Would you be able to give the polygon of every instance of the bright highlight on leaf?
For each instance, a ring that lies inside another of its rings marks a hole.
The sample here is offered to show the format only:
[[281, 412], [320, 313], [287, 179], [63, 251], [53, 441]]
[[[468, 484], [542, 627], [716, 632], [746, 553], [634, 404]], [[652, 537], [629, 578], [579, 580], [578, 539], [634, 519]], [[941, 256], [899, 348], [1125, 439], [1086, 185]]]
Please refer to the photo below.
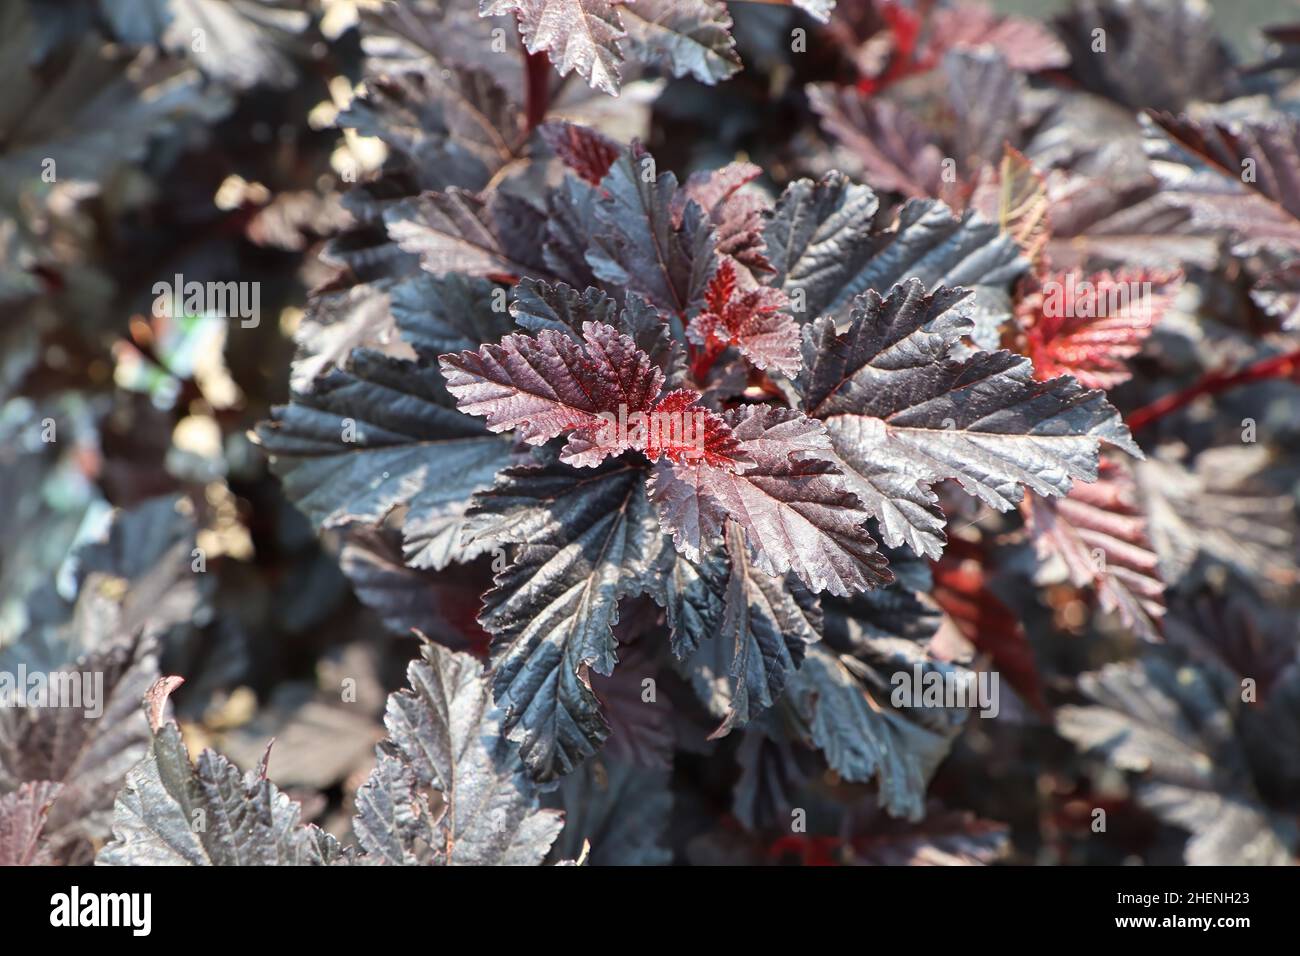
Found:
[[662, 456], [674, 461], [701, 459], [716, 465], [735, 464], [739, 457], [728, 427], [712, 412], [698, 405], [698, 393], [681, 389], [659, 399], [665, 376], [629, 338], [607, 325], [584, 322], [582, 345], [560, 332], [546, 328], [534, 338], [519, 333], [505, 337], [500, 344], [439, 358], [449, 389], [463, 412], [484, 416], [491, 431], [517, 430], [526, 443], [539, 445], [562, 434], [570, 435], [559, 458], [576, 467], [594, 467], [607, 457], [634, 448], [654, 461]]

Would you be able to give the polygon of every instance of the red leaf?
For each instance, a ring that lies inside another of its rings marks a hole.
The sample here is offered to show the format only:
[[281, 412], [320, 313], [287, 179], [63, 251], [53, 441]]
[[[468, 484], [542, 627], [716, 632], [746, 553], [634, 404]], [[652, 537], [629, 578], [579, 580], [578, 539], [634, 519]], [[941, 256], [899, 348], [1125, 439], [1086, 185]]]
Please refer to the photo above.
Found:
[[[693, 390], [684, 388], [668, 393], [658, 402], [653, 411], [654, 420], [661, 424], [649, 430], [642, 451], [653, 462], [662, 457], [675, 462], [683, 462], [698, 458], [711, 467], [731, 467], [747, 458], [730, 429], [719, 415], [697, 404], [701, 396]], [[680, 421], [684, 424], [680, 427], [663, 427], [664, 422]]]
[[707, 346], [734, 345], [759, 369], [775, 368], [788, 375], [797, 375], [801, 365], [799, 328], [790, 315], [778, 311], [788, 305], [788, 297], [779, 289], [761, 286], [743, 292], [738, 289], [734, 260], [724, 258], [706, 289], [706, 310], [691, 321], [687, 335], [698, 344]]
[[1182, 283], [1182, 273], [1175, 271], [1139, 270], [1114, 273], [1106, 271], [1083, 277], [1073, 272], [1047, 275], [1040, 290], [1024, 297], [1017, 307], [1017, 318], [1023, 337], [1019, 350], [1033, 360], [1035, 377], [1044, 381], [1068, 373], [1086, 387], [1108, 389], [1132, 377], [1125, 362], [1136, 354], [1175, 297]]
[[894, 580], [866, 527], [868, 516], [859, 498], [848, 489], [841, 471], [830, 459], [830, 441], [822, 424], [793, 410], [756, 405], [747, 410], [732, 410], [724, 420], [750, 460], [743, 470], [726, 471], [701, 462], [656, 466], [649, 489], [665, 533], [672, 533], [676, 547], [694, 561], [719, 543], [726, 520], [733, 519], [741, 526], [754, 568], [774, 577], [793, 571], [812, 590], [845, 595]]
[[706, 288], [706, 303], [710, 312], [719, 315], [723, 313], [736, 291], [736, 274], [734, 266], [730, 261], [724, 260], [720, 264], [718, 269]]
[[563, 332], [547, 328], [534, 337], [522, 334], [507, 335], [499, 344], [439, 357], [449, 389], [463, 412], [486, 417], [489, 431], [517, 430], [524, 441], [537, 446], [567, 432], [570, 436], [559, 457], [575, 467], [594, 467], [604, 459], [630, 449], [640, 451], [653, 461], [663, 457], [675, 462], [699, 460], [717, 468], [728, 468], [745, 459], [729, 428], [717, 414], [697, 404], [698, 394], [689, 390], [677, 390], [657, 401], [665, 379], [662, 372], [630, 337], [603, 323], [584, 322], [582, 343]]
[[564, 121], [556, 121], [543, 124], [538, 129], [539, 134], [560, 160], [580, 177], [593, 185], [598, 185], [618, 157], [620, 150], [616, 143], [593, 129]]

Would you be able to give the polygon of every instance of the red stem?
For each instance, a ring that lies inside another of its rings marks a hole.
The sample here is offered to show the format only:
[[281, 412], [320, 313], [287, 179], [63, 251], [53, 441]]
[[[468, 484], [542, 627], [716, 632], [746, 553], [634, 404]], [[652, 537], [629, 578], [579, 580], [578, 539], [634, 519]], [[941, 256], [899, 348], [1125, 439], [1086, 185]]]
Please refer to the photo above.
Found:
[[545, 51], [530, 53], [525, 50], [526, 108], [527, 127], [530, 132], [544, 121], [549, 106], [550, 94], [551, 64]]
[[1243, 384], [1270, 379], [1290, 376], [1300, 368], [1300, 348], [1287, 353], [1261, 360], [1232, 373], [1214, 372], [1208, 374], [1195, 384], [1181, 391], [1167, 395], [1131, 413], [1126, 419], [1130, 432], [1136, 432], [1157, 420], [1189, 404], [1202, 395], [1216, 394]]
[[727, 348], [729, 344], [710, 335], [706, 344], [698, 350], [692, 349], [691, 364], [691, 371], [692, 377], [696, 383], [703, 383], [708, 373], [716, 361]]

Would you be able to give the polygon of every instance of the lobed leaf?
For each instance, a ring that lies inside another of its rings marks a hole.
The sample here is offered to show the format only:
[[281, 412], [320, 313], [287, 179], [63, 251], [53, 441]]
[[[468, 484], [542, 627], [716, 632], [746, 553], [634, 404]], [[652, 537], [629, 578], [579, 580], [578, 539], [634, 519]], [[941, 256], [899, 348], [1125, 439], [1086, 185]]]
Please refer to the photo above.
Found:
[[709, 636], [713, 644], [701, 647], [689, 664], [695, 673], [696, 691], [722, 721], [710, 739], [727, 735], [733, 728], [742, 727], [777, 703], [793, 673], [800, 667], [808, 647], [820, 639], [822, 618], [817, 599], [795, 581], [767, 574], [753, 567], [739, 523], [730, 519], [726, 524], [724, 543], [730, 570], [721, 592], [722, 614], [717, 634]]
[[176, 678], [163, 678], [151, 689], [146, 702], [154, 737], [147, 758], [128, 774], [126, 786], [114, 806], [113, 838], [96, 856], [97, 865], [120, 866], [159, 865], [322, 865], [336, 861], [341, 850], [333, 837], [315, 827], [299, 824], [301, 808], [266, 778], [266, 756], [258, 770], [243, 774], [228, 760], [210, 749], [202, 751], [197, 763], [192, 763], [176, 723], [161, 718], [168, 694], [180, 681]]
[[824, 753], [828, 763], [844, 780], [859, 782], [878, 781], [878, 803], [892, 814], [914, 820], [922, 818], [928, 781], [947, 752], [949, 744], [964, 718], [964, 712], [930, 714], [932, 725], [909, 718], [888, 704], [885, 687], [872, 687], [871, 669], [852, 656], [837, 653], [822, 644], [812, 647], [787, 691], [802, 736]]
[[308, 392], [295, 394], [290, 404], [273, 408], [273, 420], [258, 427], [257, 435], [290, 499], [320, 527], [336, 527], [355, 522], [377, 523], [397, 507], [405, 505], [408, 559], [420, 566], [442, 568], [460, 556], [455, 542], [469, 498], [477, 489], [487, 486], [510, 459], [510, 445], [454, 409], [453, 401], [439, 375], [424, 361], [397, 360], [365, 349], [354, 352], [346, 369], [332, 371]]
[[[1077, 0], [1070, 9], [1056, 19], [1057, 33], [1071, 55], [1070, 74], [1087, 89], [1135, 109], [1146, 107], [1168, 110], [1181, 110], [1194, 101], [1216, 101], [1224, 98], [1236, 86], [1226, 45], [1217, 34], [1209, 5], [1192, 0]], [[1102, 30], [1107, 43], [1103, 50], [1096, 49], [1096, 30]]]
[[702, 463], [672, 462], [656, 465], [649, 491], [664, 531], [672, 534], [677, 549], [694, 561], [721, 539], [726, 518], [733, 517], [742, 527], [754, 567], [771, 576], [793, 571], [811, 590], [844, 594], [889, 582], [892, 578], [864, 525], [868, 514], [848, 487], [838, 467], [826, 459], [830, 441], [822, 425], [792, 410], [763, 406], [729, 412], [724, 417], [741, 449], [752, 461], [740, 474]]
[[603, 759], [590, 762], [563, 780], [549, 803], [564, 810], [565, 826], [553, 852], [555, 858], [579, 858], [586, 843], [591, 845], [589, 864], [593, 866], [657, 866], [672, 863], [672, 853], [666, 846], [673, 801], [667, 770], [642, 768], [622, 761]]
[[[591, 467], [627, 449], [637, 449], [654, 461], [664, 454], [673, 461], [699, 457], [721, 467], [737, 458], [736, 444], [725, 424], [712, 412], [697, 406], [698, 394], [682, 389], [659, 398], [665, 375], [631, 339], [611, 326], [584, 320], [581, 345], [571, 334], [544, 327], [535, 338], [520, 334], [508, 335], [500, 344], [440, 357], [444, 377], [462, 412], [485, 416], [489, 431], [517, 430], [524, 441], [535, 446], [567, 432], [570, 436], [560, 455], [562, 461], [580, 467]], [[597, 292], [584, 301], [561, 290], [549, 304], [537, 295], [538, 287], [528, 287], [522, 308], [534, 310], [523, 321], [565, 327], [556, 305], [571, 319], [575, 308], [608, 315]], [[651, 323], [643, 330], [662, 342], [659, 328]]]
[[618, 619], [618, 600], [652, 588], [662, 544], [644, 489], [643, 470], [624, 459], [609, 459], [593, 470], [577, 472], [558, 462], [506, 470], [496, 486], [476, 498], [473, 513], [485, 519], [476, 532], [493, 542], [519, 544], [508, 567], [497, 576], [496, 587], [485, 596], [481, 622], [493, 636], [493, 692], [505, 712], [502, 727], [517, 744], [532, 777], [545, 782], [571, 771], [609, 736], [587, 673], [591, 670], [607, 675], [613, 672], [618, 648], [611, 629]]
[[875, 189], [899, 193], [912, 198], [938, 196], [942, 183], [942, 150], [932, 142], [931, 134], [921, 122], [905, 109], [889, 100], [864, 94], [857, 88], [815, 83], [808, 88], [810, 106], [818, 115], [822, 129], [844, 146], [848, 156], [857, 167], [855, 171]]
[[713, 84], [731, 77], [741, 69], [741, 63], [731, 31], [732, 21], [725, 5], [717, 0], [637, 0], [620, 8], [620, 15], [627, 34], [619, 41], [619, 47], [630, 59], [664, 69], [675, 77], [690, 76], [703, 83]]
[[618, 0], [479, 0], [479, 14], [484, 17], [514, 13], [518, 21], [520, 32], [530, 53], [546, 52], [562, 76], [575, 70], [595, 88], [612, 95], [617, 95], [620, 76], [617, 43], [625, 34], [620, 14], [622, 5]]
[[696, 202], [687, 202], [680, 214], [674, 212], [678, 191], [677, 180], [670, 172], [658, 173], [649, 154], [636, 145], [616, 161], [600, 184], [601, 194], [593, 206], [595, 229], [585, 257], [598, 279], [636, 293], [658, 309], [683, 319], [702, 304], [705, 286], [716, 267], [714, 234], [706, 215]]
[[[450, 865], [539, 865], [559, 834], [563, 818], [553, 811], [542, 809], [518, 757], [501, 736], [499, 711], [492, 703], [489, 680], [476, 659], [425, 643], [420, 657], [407, 669], [408, 687], [390, 696], [384, 720], [389, 734], [380, 749], [379, 764], [358, 796], [358, 837], [364, 852], [386, 863]], [[437, 794], [438, 813], [430, 814], [428, 793]]]
[[1008, 352], [976, 352], [960, 360], [949, 357], [959, 338], [971, 328], [970, 320], [957, 307], [964, 294], [946, 288], [928, 296], [918, 280], [910, 280], [883, 299], [873, 291], [857, 299], [848, 329], [841, 334], [829, 318], [820, 319], [805, 332], [804, 405], [808, 414], [824, 421], [850, 486], [880, 525], [884, 541], [892, 547], [905, 542], [918, 553], [937, 558], [944, 544], [943, 517], [930, 486], [945, 478], [955, 478], [966, 492], [1003, 511], [1022, 498], [1024, 486], [1042, 495], [1065, 495], [1073, 478], [1095, 480], [1099, 442], [1104, 440], [1135, 455], [1141, 455], [1115, 411], [1098, 392], [1087, 392], [1067, 377], [1037, 383], [1029, 360]]

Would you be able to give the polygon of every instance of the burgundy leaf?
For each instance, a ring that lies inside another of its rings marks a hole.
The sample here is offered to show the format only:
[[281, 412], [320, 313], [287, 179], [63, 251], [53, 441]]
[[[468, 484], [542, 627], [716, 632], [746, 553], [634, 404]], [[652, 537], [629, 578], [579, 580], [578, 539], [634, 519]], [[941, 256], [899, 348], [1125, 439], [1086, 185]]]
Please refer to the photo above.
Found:
[[385, 210], [384, 217], [389, 236], [404, 250], [419, 255], [423, 269], [435, 274], [462, 272], [473, 276], [506, 277], [521, 275], [544, 275], [547, 271], [540, 265], [545, 222], [525, 201], [504, 193], [480, 195], [455, 187], [442, 192], [428, 192], [400, 202]]
[[688, 337], [698, 344], [724, 347], [733, 344], [759, 369], [773, 368], [787, 375], [796, 376], [801, 366], [799, 326], [788, 313], [780, 311], [789, 305], [789, 300], [784, 291], [762, 285], [744, 292], [738, 290], [735, 266], [732, 260], [724, 258], [706, 290], [706, 310], [692, 320], [688, 328]]
[[[485, 416], [490, 431], [499, 432], [517, 428], [523, 440], [536, 446], [576, 428], [593, 434], [608, 422], [603, 416], [650, 411], [663, 383], [663, 375], [627, 336], [604, 324], [585, 322], [583, 326], [583, 344], [556, 330], [543, 330], [535, 338], [521, 334], [508, 335], [497, 345], [486, 344], [478, 350], [443, 355], [439, 360], [450, 392], [456, 397], [459, 409], [469, 414]], [[591, 467], [619, 449], [590, 442], [579, 452], [566, 447], [565, 459], [576, 466]]]
[[533, 334], [548, 328], [563, 332], [580, 342], [583, 322], [596, 322], [612, 326], [621, 333], [629, 336], [637, 347], [649, 356], [653, 364], [663, 371], [667, 384], [674, 384], [683, 373], [683, 349], [672, 336], [668, 318], [633, 292], [626, 295], [626, 307], [619, 312], [616, 302], [602, 291], [590, 286], [582, 291], [564, 283], [550, 284], [539, 280], [525, 279], [515, 289], [510, 311], [517, 324]]
[[808, 87], [810, 105], [820, 118], [822, 129], [843, 145], [846, 158], [856, 164], [858, 173], [872, 187], [918, 198], [940, 195], [943, 154], [924, 125], [909, 112], [888, 100], [867, 95], [852, 87], [838, 88], [830, 84], [818, 84]]
[[1003, 58], [990, 50], [951, 51], [943, 58], [943, 71], [947, 80], [947, 100], [956, 121], [952, 145], [961, 179], [974, 180], [976, 170], [997, 160], [1007, 143], [1019, 143], [1024, 122], [1026, 83], [1024, 77], [1010, 68]]
[[612, 675], [620, 653], [612, 628], [619, 622], [619, 600], [652, 590], [660, 576], [666, 544], [646, 495], [645, 466], [625, 458], [611, 459], [581, 474], [543, 452], [544, 465], [506, 469], [494, 488], [476, 497], [471, 513], [484, 520], [480, 532], [495, 544], [514, 544], [509, 564], [495, 577], [496, 586], [485, 595], [481, 622], [493, 636], [493, 695], [504, 711], [503, 726], [535, 780], [546, 781], [568, 773], [593, 753], [610, 733], [591, 685], [591, 674]]
[[819, 641], [822, 616], [816, 598], [794, 582], [765, 574], [751, 566], [741, 524], [729, 520], [724, 528], [725, 548], [731, 567], [724, 593], [724, 607], [719, 633], [711, 639], [724, 659], [730, 656], [725, 712], [721, 723], [710, 736], [712, 740], [726, 735], [734, 728], [741, 727], [775, 703], [785, 689], [787, 679], [802, 663], [807, 647]]
[[1192, 215], [1177, 203], [1178, 196], [1159, 189], [1151, 177], [1118, 184], [1110, 180], [1055, 171], [1048, 177], [1048, 195], [1051, 232], [1044, 254], [1058, 268], [1168, 267], [1183, 263], [1212, 268], [1219, 258], [1218, 244], [1213, 237], [1195, 235]]
[[593, 185], [598, 185], [618, 157], [620, 150], [618, 145], [594, 129], [565, 121], [556, 121], [542, 124], [537, 132], [562, 162], [584, 180]]
[[565, 176], [557, 188], [549, 195], [547, 203], [547, 218], [542, 253], [547, 268], [577, 289], [597, 285], [598, 281], [586, 255], [592, 234], [596, 228], [596, 214], [600, 189], [575, 176]]
[[1065, 373], [1073, 376], [1086, 387], [1108, 389], [1132, 377], [1125, 361], [1136, 355], [1181, 288], [1183, 275], [1175, 271], [1137, 270], [1114, 273], [1102, 272], [1083, 277], [1073, 273], [1055, 273], [1046, 278], [1039, 290], [1022, 298], [1015, 313], [1023, 335], [1023, 351], [1033, 360], [1035, 377], [1044, 381]]
[[716, 266], [714, 230], [698, 203], [686, 202], [682, 211], [677, 181], [672, 172], [656, 171], [654, 159], [637, 143], [615, 162], [599, 187], [601, 192], [593, 211], [594, 224], [585, 257], [598, 279], [636, 293], [660, 310], [683, 319], [702, 303], [704, 289]]
[[655, 681], [659, 671], [659, 655], [663, 645], [652, 632], [658, 612], [648, 597], [628, 599], [620, 610], [620, 622], [614, 629], [618, 644], [619, 665], [610, 677], [593, 674], [591, 680], [592, 689], [603, 704], [611, 732], [604, 749], [604, 756], [648, 769], [668, 769], [672, 766], [674, 742], [672, 701], [661, 697], [647, 696], [645, 680]]
[[1023, 72], [1034, 72], [1065, 67], [1070, 63], [1070, 54], [1046, 26], [1034, 20], [998, 15], [983, 3], [963, 3], [957, 6], [935, 10], [930, 23], [930, 43], [935, 50], [992, 48], [1002, 55], [1012, 69]]
[[754, 567], [768, 575], [781, 575], [793, 570], [814, 592], [826, 590], [842, 595], [890, 582], [893, 578], [864, 525], [868, 516], [857, 496], [849, 491], [837, 466], [828, 461], [829, 439], [822, 425], [792, 410], [763, 406], [729, 412], [723, 417], [752, 463], [737, 473], [702, 463], [659, 463], [651, 480], [651, 496], [665, 531], [672, 534], [677, 548], [694, 561], [720, 541], [725, 519], [735, 519], [743, 531]]
[[1263, 248], [1277, 248], [1290, 255], [1300, 246], [1300, 123], [1282, 113], [1263, 119], [1241, 119], [1226, 111], [1210, 111], [1198, 118], [1160, 114], [1142, 117], [1147, 136], [1146, 145], [1152, 168], [1172, 203], [1189, 211], [1194, 225], [1203, 231], [1230, 233], [1236, 240], [1238, 253], [1249, 254]]
[[689, 428], [677, 429], [656, 428], [648, 429], [643, 448], [639, 443], [635, 446], [652, 461], [658, 461], [661, 456], [678, 463], [698, 458], [711, 467], [734, 468], [737, 463], [746, 461], [746, 457], [738, 442], [721, 416], [699, 405], [700, 394], [690, 389], [679, 389], [665, 395], [655, 407], [653, 414], [661, 416], [660, 421], [674, 421], [673, 416], [682, 416], [683, 423], [692, 416]]
[[801, 379], [805, 410], [825, 423], [851, 487], [881, 524], [884, 542], [893, 547], [905, 542], [918, 553], [937, 558], [942, 548], [944, 519], [931, 486], [946, 478], [956, 478], [963, 490], [1002, 512], [1011, 510], [1027, 488], [1044, 496], [1068, 494], [1072, 479], [1095, 480], [1100, 440], [1140, 457], [1141, 453], [1115, 410], [1099, 391], [1088, 391], [1067, 376], [1037, 382], [1031, 361], [1010, 351], [961, 353], [955, 350], [961, 338], [972, 330], [962, 291], [942, 288], [928, 295], [918, 280], [908, 279], [883, 299], [872, 290], [855, 299], [849, 327], [842, 333], [828, 316], [805, 328], [805, 371]]
[[1158, 620], [1164, 613], [1164, 585], [1159, 576], [1158, 561], [1147, 535], [1147, 519], [1137, 505], [1132, 475], [1117, 465], [1103, 462], [1100, 480], [1092, 484], [1076, 483], [1068, 497], [1053, 502], [1032, 496], [1021, 506], [1041, 559], [1055, 555], [1063, 560], [1068, 578], [1074, 586], [1094, 589], [1103, 610], [1117, 613], [1124, 625], [1143, 640], [1160, 641]]
[[461, 411], [486, 417], [489, 430], [498, 432], [515, 429], [528, 444], [540, 445], [560, 435], [571, 432], [560, 458], [575, 467], [593, 467], [609, 456], [634, 448], [653, 460], [665, 457], [672, 461], [701, 459], [713, 467], [733, 467], [741, 456], [726, 424], [714, 413], [697, 404], [699, 395], [691, 390], [674, 391], [657, 402], [665, 375], [630, 337], [603, 323], [583, 322], [581, 342], [557, 329], [544, 329], [535, 337], [522, 334], [507, 335], [499, 344], [439, 357], [444, 375]]
[[763, 170], [749, 163], [735, 162], [714, 171], [693, 174], [675, 197], [673, 203], [674, 221], [680, 226], [687, 201], [693, 200], [704, 210], [716, 232], [716, 250], [720, 256], [730, 256], [755, 273], [771, 273], [773, 269], [764, 254], [763, 228], [770, 203], [761, 193], [742, 189], [761, 175]]

